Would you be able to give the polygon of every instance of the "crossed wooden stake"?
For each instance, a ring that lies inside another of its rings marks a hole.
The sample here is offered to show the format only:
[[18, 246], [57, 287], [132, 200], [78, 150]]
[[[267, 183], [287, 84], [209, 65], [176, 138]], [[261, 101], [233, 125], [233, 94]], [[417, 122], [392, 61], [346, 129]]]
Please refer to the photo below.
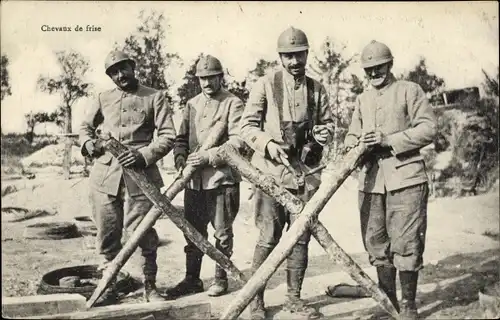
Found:
[[[270, 278], [289, 254], [303, 233], [308, 229], [327, 253], [333, 262], [340, 265], [358, 284], [365, 288], [380, 305], [395, 318], [399, 317], [397, 311], [387, 296], [378, 286], [334, 240], [325, 227], [318, 220], [318, 215], [341, 185], [362, 161], [366, 148], [363, 143], [350, 150], [339, 162], [328, 161], [322, 175], [322, 182], [318, 190], [306, 204], [277, 183], [271, 176], [265, 175], [258, 169], [254, 167], [230, 145], [220, 146], [217, 156], [266, 193], [274, 198], [292, 214], [299, 215], [262, 265], [247, 282], [244, 276], [228, 258], [218, 250], [184, 219], [183, 212], [175, 208], [170, 202], [185, 186], [196, 169], [188, 165], [184, 169], [182, 173], [163, 194], [148, 181], [143, 170], [124, 168], [124, 172], [132, 178], [155, 206], [147, 214], [120, 252], [104, 271], [103, 276], [92, 296], [87, 303], [87, 307], [92, 307], [136, 249], [144, 232], [153, 226], [155, 222], [164, 212], [200, 250], [212, 258], [236, 280], [244, 285], [219, 319], [236, 319]], [[225, 128], [224, 123], [217, 123], [212, 129], [201, 149], [206, 149], [215, 146]], [[102, 137], [104, 148], [116, 157], [128, 149], [112, 137]]]

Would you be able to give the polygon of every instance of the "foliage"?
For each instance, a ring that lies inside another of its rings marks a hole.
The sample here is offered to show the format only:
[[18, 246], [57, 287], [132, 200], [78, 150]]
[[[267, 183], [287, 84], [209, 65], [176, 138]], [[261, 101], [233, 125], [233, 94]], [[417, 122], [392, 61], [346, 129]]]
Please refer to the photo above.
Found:
[[59, 93], [61, 97], [61, 105], [55, 113], [56, 121], [63, 121], [66, 133], [72, 133], [71, 122], [71, 109], [75, 102], [81, 98], [89, 96], [92, 84], [84, 81], [85, 74], [89, 71], [89, 62], [80, 53], [73, 51], [59, 51], [55, 53], [60, 70], [60, 74], [56, 77], [40, 76], [37, 83], [38, 87], [42, 92], [46, 92], [50, 94]]
[[64, 122], [63, 118], [60, 112], [63, 108], [57, 108], [59, 109], [51, 113], [44, 112], [40, 112], [34, 113], [32, 112], [25, 114], [26, 123], [28, 129], [26, 133], [26, 138], [30, 143], [33, 142], [34, 134], [34, 127], [38, 124], [49, 122], [54, 123], [59, 127], [63, 126]]
[[[441, 128], [439, 141], [444, 143], [438, 144], [441, 149], [447, 148], [454, 153], [449, 167], [441, 174], [440, 181], [445, 182], [459, 177], [458, 181], [461, 187], [473, 193], [487, 191], [498, 178], [498, 129], [499, 108], [498, 91], [498, 70], [496, 77], [491, 77], [483, 71], [485, 76], [483, 84], [486, 94], [476, 105], [474, 111], [465, 113], [458, 111], [447, 113], [440, 117]], [[462, 190], [456, 190], [459, 196]]]
[[322, 51], [319, 55], [312, 57], [312, 63], [309, 64], [309, 68], [313, 75], [318, 78], [325, 87], [327, 91], [336, 129], [332, 152], [337, 153], [338, 145], [342, 143], [348, 130], [352, 115], [356, 96], [362, 93], [364, 89], [363, 81], [353, 74], [349, 73], [347, 69], [356, 56], [345, 58], [341, 52], [345, 47], [338, 50], [333, 42], [330, 38], [326, 38], [322, 46]]
[[191, 63], [186, 71], [184, 78], [183, 77], [184, 83], [177, 89], [177, 94], [180, 100], [180, 105], [186, 105], [187, 101], [199, 94], [202, 90], [198, 80], [196, 76], [195, 77], [196, 71], [196, 66], [198, 62], [204, 55], [203, 53], [200, 53], [195, 60]]
[[139, 24], [134, 32], [126, 38], [123, 45], [115, 44], [116, 49], [122, 50], [130, 56], [136, 63], [136, 75], [140, 82], [145, 85], [156, 89], [165, 91], [166, 98], [170, 103], [172, 99], [168, 92], [169, 85], [166, 79], [165, 74], [166, 70], [172, 61], [179, 59], [177, 54], [166, 53], [163, 44], [165, 40], [165, 30], [164, 26], [165, 19], [164, 15], [153, 11], [147, 16], [142, 10], [139, 14]]
[[432, 94], [438, 92], [444, 88], [445, 84], [444, 79], [437, 76], [433, 74], [429, 73], [426, 63], [426, 59], [422, 56], [414, 69], [409, 72], [405, 76], [404, 74], [399, 77], [402, 79], [418, 83], [422, 88], [424, 92]]
[[18, 134], [10, 133], [1, 136], [1, 160], [2, 174], [20, 174], [24, 173], [21, 163], [21, 160], [25, 157], [43, 148], [48, 145], [57, 144], [58, 138], [53, 136], [41, 135], [34, 137], [32, 141], [28, 141], [25, 136], [25, 134]]
[[247, 87], [246, 86], [246, 80], [240, 81], [234, 80], [226, 84], [225, 82], [225, 87], [228, 91], [232, 93], [240, 99], [245, 103], [247, 102], [249, 95], [249, 91]]
[[8, 57], [4, 54], [2, 54], [1, 57], [1, 72], [0, 70], [1, 76], [1, 100], [2, 100], [7, 96], [12, 94], [11, 92], [11, 88], [8, 70], [8, 66], [9, 62]]
[[[60, 74], [55, 77], [39, 76], [37, 83], [39, 89], [50, 94], [59, 93], [61, 97], [61, 104], [56, 111], [56, 119], [63, 120], [65, 133], [72, 133], [72, 108], [76, 101], [82, 98], [90, 95], [89, 91], [93, 85], [84, 81], [84, 78], [89, 69], [89, 62], [80, 53], [73, 51], [59, 51], [55, 53], [60, 70]], [[65, 178], [69, 179], [70, 175], [71, 157], [71, 150], [72, 142], [67, 138], [64, 156], [64, 170]]]

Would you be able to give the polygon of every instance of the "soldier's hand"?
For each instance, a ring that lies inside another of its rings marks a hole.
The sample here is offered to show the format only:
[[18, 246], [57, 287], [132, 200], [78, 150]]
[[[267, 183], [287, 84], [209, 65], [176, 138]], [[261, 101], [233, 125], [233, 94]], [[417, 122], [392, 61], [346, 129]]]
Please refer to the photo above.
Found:
[[387, 137], [386, 135], [379, 131], [373, 131], [371, 132], [367, 132], [362, 135], [361, 140], [364, 143], [368, 146], [374, 146], [379, 145], [383, 147], [385, 147], [389, 146], [388, 144]]
[[91, 140], [87, 140], [89, 141], [85, 142], [84, 147], [88, 155], [88, 156], [93, 157], [95, 156], [95, 150], [96, 148], [94, 142]]
[[186, 165], [186, 159], [182, 156], [178, 156], [175, 161], [175, 167], [178, 171], [183, 169]]
[[198, 151], [200, 152], [195, 152], [190, 154], [187, 159], [186, 164], [193, 165], [191, 166], [197, 167], [205, 165], [209, 163], [209, 157], [208, 152], [204, 151]]
[[275, 142], [271, 141], [266, 146], [269, 155], [271, 159], [281, 164], [285, 164], [285, 165], [289, 166], [290, 164], [288, 160], [288, 156], [287, 154], [281, 146]]
[[327, 126], [325, 125], [315, 125], [313, 128], [312, 133], [314, 138], [319, 144], [324, 145], [327, 143], [330, 138], [331, 134], [331, 133]]
[[145, 160], [141, 153], [135, 149], [131, 149], [121, 154], [117, 157], [118, 162], [123, 166], [128, 168], [131, 167], [144, 168], [146, 164]]

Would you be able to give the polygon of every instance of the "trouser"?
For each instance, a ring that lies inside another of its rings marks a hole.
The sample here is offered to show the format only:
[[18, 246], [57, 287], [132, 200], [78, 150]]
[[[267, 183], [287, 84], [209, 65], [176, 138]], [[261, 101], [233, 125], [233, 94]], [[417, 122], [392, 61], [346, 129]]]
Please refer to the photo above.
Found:
[[394, 265], [399, 271], [418, 271], [423, 268], [423, 254], [425, 247], [425, 240], [427, 225], [427, 205], [429, 193], [428, 183], [424, 183], [392, 191], [388, 191], [384, 194], [359, 192], [359, 202], [362, 237], [365, 248], [369, 254], [370, 263], [375, 266], [389, 266]]
[[[100, 192], [94, 189], [91, 190], [91, 196], [93, 207], [93, 216], [96, 223], [97, 231], [97, 249], [102, 256], [108, 261], [112, 261], [122, 248], [122, 240], [123, 228], [128, 234], [134, 231], [151, 208], [152, 204], [148, 198], [143, 194], [134, 196], [130, 196], [122, 179], [120, 183], [118, 196], [115, 196]], [[142, 266], [145, 281], [155, 281], [157, 273], [157, 264], [156, 262], [159, 239], [156, 231], [152, 226], [143, 236], [139, 242], [143, 259]]]
[[[233, 233], [232, 224], [239, 210], [240, 200], [240, 183], [229, 186], [222, 186], [215, 189], [205, 190], [199, 190], [185, 189], [184, 202], [185, 217], [188, 222], [192, 224], [195, 229], [201, 233], [204, 238], [208, 238], [207, 226], [210, 222], [215, 231], [214, 236], [216, 240], [214, 246], [229, 258], [233, 255]], [[186, 275], [192, 277], [199, 278], [200, 274], [203, 253], [195, 244], [185, 237], [187, 244], [184, 249], [186, 256]], [[217, 264], [215, 274], [215, 279], [226, 279], [227, 275], [225, 270]]]
[[[296, 220], [298, 216], [290, 213], [273, 198], [264, 193], [263, 191], [257, 188], [254, 195], [255, 201], [255, 223], [260, 232], [254, 255], [254, 264], [251, 268], [255, 271], [264, 261], [278, 243], [282, 235], [285, 225], [287, 225], [287, 231], [290, 226]], [[290, 254], [287, 258], [287, 283], [288, 287], [287, 292], [288, 296], [300, 298], [300, 293], [306, 269], [308, 265], [308, 244], [310, 240], [310, 231], [308, 230], [301, 236]], [[303, 201], [307, 202], [314, 192], [309, 192], [309, 196], [299, 196]], [[292, 194], [297, 195], [297, 190], [289, 190]]]

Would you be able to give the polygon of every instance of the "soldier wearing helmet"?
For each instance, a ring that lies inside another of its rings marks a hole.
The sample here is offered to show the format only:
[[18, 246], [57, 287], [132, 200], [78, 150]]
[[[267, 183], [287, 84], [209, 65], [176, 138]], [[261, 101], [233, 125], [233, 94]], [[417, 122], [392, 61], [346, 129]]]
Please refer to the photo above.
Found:
[[[201, 58], [196, 66], [196, 75], [199, 80], [202, 92], [187, 102], [178, 134], [175, 141], [174, 154], [175, 166], [180, 171], [187, 163], [199, 168], [186, 187], [184, 193], [184, 203], [185, 217], [203, 236], [208, 237], [207, 230], [209, 222], [214, 229], [215, 247], [229, 258], [233, 252], [233, 235], [232, 224], [239, 210], [240, 175], [225, 164], [219, 163], [215, 157], [219, 147], [225, 144], [231, 144], [239, 150], [242, 146], [242, 142], [239, 138], [239, 123], [243, 109], [243, 102], [237, 97], [222, 87], [223, 77], [223, 70], [220, 60], [210, 55]], [[185, 278], [175, 286], [166, 290], [165, 295], [171, 299], [186, 295], [204, 291], [203, 283], [200, 278], [200, 273], [203, 254], [187, 237], [185, 247], [186, 263]], [[208, 296], [219, 296], [225, 294], [228, 289], [228, 281], [226, 271], [216, 264], [214, 281], [208, 290]], [[226, 126], [217, 146], [211, 148], [207, 150], [198, 150], [199, 146], [204, 143], [211, 128], [219, 121], [225, 122]]]
[[[396, 79], [391, 72], [393, 64], [393, 56], [390, 49], [383, 43], [372, 41], [361, 52], [361, 64], [371, 85], [371, 89], [358, 96], [348, 133], [345, 139], [345, 145], [348, 149], [360, 142], [370, 147], [368, 157], [359, 174], [359, 203], [363, 241], [372, 265], [376, 267], [380, 287], [384, 290], [405, 319], [417, 319], [417, 310], [415, 300], [418, 272], [423, 266], [423, 255], [425, 243], [427, 202], [429, 190], [424, 161], [419, 151], [423, 147], [431, 143], [436, 133], [436, 119], [423, 90], [417, 83]], [[396, 276], [398, 269], [402, 293], [402, 300], [400, 306], [396, 294]]]
[[[320, 174], [305, 176], [306, 172], [318, 166], [322, 155], [322, 147], [332, 140], [333, 122], [325, 89], [319, 82], [305, 75], [309, 44], [306, 35], [302, 30], [290, 27], [278, 37], [277, 48], [282, 65], [282, 69], [260, 78], [253, 87], [241, 120], [241, 136], [254, 151], [251, 163], [267, 174], [272, 176], [293, 193], [307, 202], [317, 189], [320, 182]], [[254, 196], [256, 225], [260, 230], [260, 235], [254, 251], [252, 269], [254, 273], [271, 252], [278, 242], [286, 225], [294, 222], [296, 217], [292, 215], [280, 204], [260, 190], [256, 188]], [[310, 235], [307, 231], [300, 239], [287, 259], [287, 299], [283, 309], [305, 319], [313, 319], [319, 316], [317, 310], [308, 306], [300, 297], [301, 289], [308, 261], [308, 247]], [[262, 288], [250, 305], [252, 319], [265, 319], [264, 290]]]
[[[159, 188], [164, 185], [156, 162], [165, 156], [173, 147], [175, 132], [170, 108], [167, 104], [163, 92], [142, 85], [135, 77], [135, 63], [128, 55], [121, 51], [111, 51], [105, 61], [105, 72], [115, 84], [115, 88], [99, 94], [94, 104], [90, 107], [80, 128], [80, 138], [83, 156], [96, 159], [90, 174], [91, 197], [93, 208], [93, 216], [98, 229], [97, 238], [97, 247], [104, 260], [103, 269], [121, 250], [122, 228], [131, 233], [138, 225], [153, 205], [131, 178], [123, 173], [122, 167], [144, 168], [149, 179]], [[153, 227], [144, 234], [139, 244], [143, 256], [144, 295], [145, 301], [164, 301], [156, 289], [158, 235]], [[98, 145], [96, 131], [98, 127], [104, 132], [110, 132], [112, 136], [128, 147], [128, 151], [115, 158]], [[114, 302], [118, 298], [114, 289], [111, 285], [97, 302], [102, 305]], [[157, 129], [157, 138], [153, 141], [153, 132]]]

